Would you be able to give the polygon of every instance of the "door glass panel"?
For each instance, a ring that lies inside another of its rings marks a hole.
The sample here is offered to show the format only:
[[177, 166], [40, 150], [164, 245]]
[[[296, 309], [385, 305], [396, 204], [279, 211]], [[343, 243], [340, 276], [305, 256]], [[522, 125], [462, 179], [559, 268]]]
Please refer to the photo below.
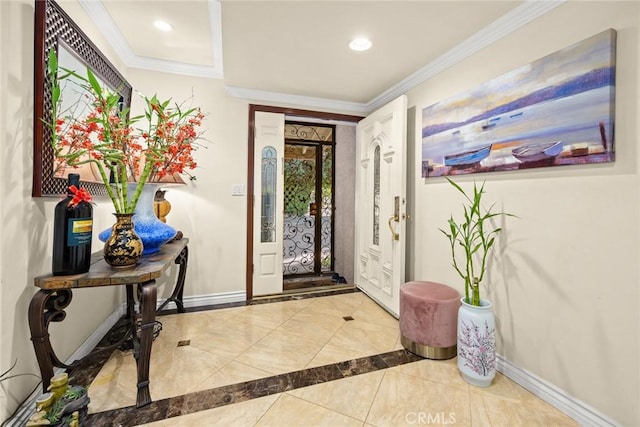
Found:
[[275, 148], [268, 146], [262, 150], [261, 163], [261, 176], [262, 180], [261, 185], [261, 242], [276, 242], [276, 227], [275, 220], [276, 216], [277, 166], [277, 153]]
[[322, 159], [322, 201], [321, 212], [322, 216], [321, 229], [321, 270], [323, 273], [333, 271], [332, 243], [333, 205], [333, 146], [323, 146]]
[[315, 221], [318, 209], [315, 190], [316, 176], [316, 146], [285, 144], [285, 163], [284, 168], [285, 172], [284, 195], [285, 202], [284, 221], [283, 258], [283, 274], [287, 275], [313, 273], [315, 260]]
[[373, 245], [379, 245], [380, 214], [380, 146], [376, 146], [374, 152], [374, 168], [373, 191]]
[[334, 179], [335, 125], [323, 124], [312, 124], [286, 121], [285, 126], [284, 202], [285, 223], [283, 241], [283, 274], [289, 278], [300, 275], [311, 276], [328, 275], [333, 272], [333, 232], [334, 220], [333, 215]]
[[334, 126], [329, 126], [311, 125], [303, 123], [290, 122], [286, 122], [284, 130], [285, 135], [285, 139], [289, 140], [312, 141], [332, 142], [334, 134]]

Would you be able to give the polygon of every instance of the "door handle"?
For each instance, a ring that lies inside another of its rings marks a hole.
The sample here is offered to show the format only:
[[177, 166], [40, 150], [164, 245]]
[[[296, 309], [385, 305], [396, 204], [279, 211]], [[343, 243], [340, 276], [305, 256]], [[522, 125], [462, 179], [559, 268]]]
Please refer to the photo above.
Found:
[[398, 222], [399, 221], [399, 217], [397, 215], [393, 215], [389, 218], [388, 223], [388, 225], [390, 230], [392, 234], [393, 240], [397, 241], [398, 239], [399, 241], [399, 234], [395, 232], [392, 225], [392, 221]]

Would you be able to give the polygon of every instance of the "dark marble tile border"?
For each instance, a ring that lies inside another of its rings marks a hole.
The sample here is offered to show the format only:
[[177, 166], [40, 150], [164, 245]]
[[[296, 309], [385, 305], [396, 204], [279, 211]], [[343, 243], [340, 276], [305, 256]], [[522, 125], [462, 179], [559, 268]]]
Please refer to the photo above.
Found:
[[[404, 350], [392, 352], [284, 374], [166, 399], [155, 401], [144, 408], [126, 407], [89, 415], [86, 425], [95, 426], [126, 426], [155, 421], [248, 400], [298, 388], [369, 372], [419, 360], [420, 358]], [[103, 351], [92, 353], [68, 370], [70, 384], [88, 387], [93, 381], [116, 348], [113, 344], [125, 320], [123, 318], [105, 335], [95, 349], [103, 347]], [[342, 289], [276, 296], [256, 299], [251, 301], [185, 308], [186, 313], [190, 313], [246, 306], [362, 292], [357, 287]], [[161, 320], [164, 315], [177, 314], [177, 309], [158, 312], [156, 318]]]
[[[118, 329], [120, 329], [125, 321], [123, 316], [111, 329], [95, 348], [104, 347], [103, 351], [89, 355], [68, 370], [70, 384], [88, 387], [96, 377], [115, 349], [116, 348], [107, 348], [115, 342], [111, 337], [118, 334]], [[261, 304], [297, 300], [320, 297], [361, 292], [359, 288], [351, 288], [323, 291], [316, 291], [308, 293], [285, 295], [276, 295], [272, 297], [256, 299], [248, 302], [244, 301], [231, 303], [185, 308], [186, 313], [191, 313]], [[156, 316], [157, 321], [164, 315], [178, 314], [176, 309], [159, 311]]]
[[[353, 287], [354, 288], [349, 288], [321, 291], [315, 290], [303, 293], [295, 293], [269, 296], [267, 297], [258, 297], [250, 301], [245, 301], [203, 306], [187, 308], [184, 309], [188, 313], [230, 308], [279, 302], [299, 300], [313, 298], [354, 293], [361, 293], [360, 289]], [[176, 309], [169, 309], [158, 313], [157, 316], [169, 315], [178, 313]]]
[[85, 419], [88, 426], [130, 426], [153, 422], [237, 403], [313, 385], [350, 377], [422, 360], [420, 357], [405, 350], [398, 350], [386, 353], [293, 372], [225, 386], [156, 401], [142, 408], [132, 406], [91, 414]]

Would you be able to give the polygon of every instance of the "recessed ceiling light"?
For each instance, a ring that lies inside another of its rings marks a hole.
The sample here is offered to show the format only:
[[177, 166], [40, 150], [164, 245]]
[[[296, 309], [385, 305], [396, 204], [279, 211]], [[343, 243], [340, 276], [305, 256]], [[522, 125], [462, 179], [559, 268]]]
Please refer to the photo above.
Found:
[[349, 43], [350, 50], [351, 49], [355, 51], [362, 51], [367, 50], [372, 46], [372, 42], [369, 39], [365, 38], [357, 38], [353, 40]]
[[164, 21], [159, 20], [155, 20], [153, 24], [159, 30], [167, 32], [172, 30], [173, 29], [172, 25]]

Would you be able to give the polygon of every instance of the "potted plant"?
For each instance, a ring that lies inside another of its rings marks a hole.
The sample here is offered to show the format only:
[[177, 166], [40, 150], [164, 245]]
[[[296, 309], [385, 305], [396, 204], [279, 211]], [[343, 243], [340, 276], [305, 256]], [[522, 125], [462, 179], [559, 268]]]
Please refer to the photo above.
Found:
[[[152, 210], [152, 198], [156, 189], [148, 190], [146, 182], [161, 182], [166, 175], [187, 174], [198, 166], [191, 155], [197, 148], [201, 135], [198, 131], [204, 117], [199, 108], [184, 107], [170, 99], [162, 101], [155, 95], [150, 98], [142, 95], [145, 105], [144, 116], [129, 117], [129, 108], [121, 109], [119, 93], [104, 86], [87, 66], [86, 77], [73, 70], [58, 66], [56, 53], [53, 49], [49, 52], [48, 73], [52, 90], [52, 123], [44, 123], [51, 128], [56, 171], [67, 168], [74, 170], [80, 166], [90, 164], [97, 170], [113, 206], [118, 221], [106, 236], [104, 255], [106, 262], [115, 267], [126, 267], [135, 265], [144, 252], [138, 225], [134, 228], [132, 219], [141, 196], [145, 192], [150, 194], [148, 206]], [[68, 105], [63, 102], [61, 85], [72, 85], [77, 87], [82, 95]], [[171, 229], [173, 234], [152, 245], [155, 250], [175, 235], [175, 230]], [[134, 124], [147, 121], [143, 129], [135, 129]]]
[[495, 375], [495, 323], [491, 303], [480, 296], [480, 287], [487, 270], [487, 257], [495, 243], [495, 239], [502, 229], [492, 224], [492, 219], [500, 215], [515, 216], [504, 212], [493, 212], [493, 204], [487, 209], [483, 208], [484, 182], [480, 185], [474, 182], [473, 194], [468, 194], [456, 183], [447, 177], [448, 182], [456, 188], [465, 198], [462, 219], [456, 220], [452, 214], [448, 221], [449, 229], [439, 229], [449, 239], [453, 267], [465, 282], [465, 296], [461, 298], [461, 304], [458, 314], [458, 331], [457, 336], [458, 367], [465, 381], [478, 386], [489, 386]]

